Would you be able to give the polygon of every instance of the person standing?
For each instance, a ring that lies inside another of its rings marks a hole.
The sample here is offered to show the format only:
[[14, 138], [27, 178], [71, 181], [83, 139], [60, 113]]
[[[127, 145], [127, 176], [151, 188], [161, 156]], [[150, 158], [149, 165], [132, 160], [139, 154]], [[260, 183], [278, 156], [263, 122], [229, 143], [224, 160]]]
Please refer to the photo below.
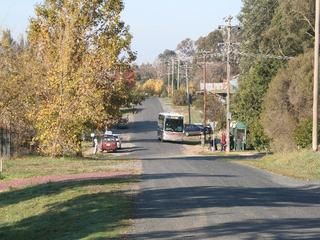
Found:
[[97, 154], [98, 150], [98, 140], [96, 136], [95, 135], [93, 142], [94, 142], [94, 146], [93, 153], [94, 155]]
[[224, 133], [222, 133], [221, 140], [221, 151], [225, 151], [226, 145], [227, 141], [226, 143], [226, 134]]
[[215, 134], [213, 141], [213, 151], [217, 151], [218, 149], [218, 145], [217, 147], [218, 143], [218, 139], [216, 135]]

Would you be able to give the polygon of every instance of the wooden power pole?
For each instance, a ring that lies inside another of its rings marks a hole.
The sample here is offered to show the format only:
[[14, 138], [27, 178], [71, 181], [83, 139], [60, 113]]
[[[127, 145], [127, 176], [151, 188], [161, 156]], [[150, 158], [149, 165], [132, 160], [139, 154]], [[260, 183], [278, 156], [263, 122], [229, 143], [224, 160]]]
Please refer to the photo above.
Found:
[[170, 63], [168, 60], [167, 67], [168, 72], [167, 75], [167, 93], [169, 97], [170, 94]]
[[313, 100], [313, 127], [312, 142], [312, 146], [314, 151], [318, 151], [318, 101], [319, 95], [318, 97], [319, 91], [319, 42], [319, 38], [320, 30], [319, 32], [320, 22], [320, 0], [316, 0], [316, 10], [315, 29], [315, 33], [314, 62], [314, 93]]
[[231, 44], [231, 36], [232, 24], [231, 26], [232, 17], [230, 16], [226, 19], [227, 27], [227, 35], [228, 33], [227, 40], [227, 97], [226, 101], [227, 107], [226, 125], [227, 123], [226, 130], [226, 140], [227, 144], [226, 148], [226, 152], [230, 152], [230, 124], [231, 120], [230, 105], [230, 90], [231, 70], [230, 62]]
[[189, 124], [191, 124], [191, 104], [190, 99], [191, 101], [190, 97], [189, 84], [188, 67], [188, 63], [186, 63], [185, 70], [186, 86], [187, 95], [188, 109], [188, 116]]
[[203, 101], [204, 101], [203, 105], [204, 119], [204, 123], [203, 121], [204, 126], [207, 126], [207, 53], [204, 53], [204, 68], [203, 72], [204, 84], [204, 94]]
[[178, 66], [177, 73], [177, 90], [180, 90], [180, 58], [178, 58], [178, 64], [177, 68]]
[[175, 60], [173, 57], [172, 62], [172, 72], [171, 87], [171, 94], [173, 98], [174, 92], [174, 81], [175, 75], [174, 77], [175, 73]]

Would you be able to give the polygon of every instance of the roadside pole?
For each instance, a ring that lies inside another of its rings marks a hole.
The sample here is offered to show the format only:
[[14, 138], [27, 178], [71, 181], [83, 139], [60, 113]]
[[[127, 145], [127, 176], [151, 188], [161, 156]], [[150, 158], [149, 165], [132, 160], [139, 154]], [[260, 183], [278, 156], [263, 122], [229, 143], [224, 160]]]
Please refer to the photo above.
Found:
[[188, 112], [189, 124], [191, 124], [191, 108], [190, 104], [191, 106], [190, 99], [189, 84], [188, 69], [188, 63], [186, 63], [185, 75], [186, 79], [186, 86], [187, 96], [188, 108]]
[[174, 92], [174, 81], [175, 67], [175, 60], [173, 57], [172, 62], [172, 71], [171, 86], [171, 94], [173, 98]]
[[227, 100], [227, 108], [226, 125], [227, 123], [226, 130], [226, 144], [227, 144], [226, 148], [226, 152], [230, 152], [230, 124], [231, 120], [230, 105], [230, 82], [231, 74], [230, 57], [231, 37], [231, 31], [232, 27], [231, 22], [233, 18], [230, 16], [226, 19], [227, 25], [227, 31], [228, 35], [227, 44]]
[[180, 58], [178, 58], [178, 64], [177, 68], [178, 66], [177, 73], [177, 90], [180, 90]]
[[313, 151], [318, 151], [318, 101], [319, 95], [318, 97], [319, 92], [319, 88], [318, 84], [319, 80], [319, 39], [320, 30], [319, 32], [320, 22], [320, 0], [316, 0], [316, 9], [315, 30], [315, 37], [314, 58], [314, 82], [313, 103], [313, 128], [312, 141]]
[[203, 99], [204, 103], [203, 104], [204, 120], [203, 125], [204, 123], [204, 128], [207, 124], [207, 56], [206, 54], [208, 53], [204, 53], [204, 68], [203, 72], [204, 84], [204, 95]]
[[167, 90], [168, 96], [169, 98], [170, 92], [170, 62], [167, 63], [168, 73], [167, 86]]
[[[204, 56], [204, 99], [203, 97], [204, 104], [203, 108], [204, 114], [204, 129], [205, 129], [207, 125], [207, 53], [205, 53]], [[206, 143], [207, 136], [206, 135], [206, 131], [204, 130], [204, 146]]]

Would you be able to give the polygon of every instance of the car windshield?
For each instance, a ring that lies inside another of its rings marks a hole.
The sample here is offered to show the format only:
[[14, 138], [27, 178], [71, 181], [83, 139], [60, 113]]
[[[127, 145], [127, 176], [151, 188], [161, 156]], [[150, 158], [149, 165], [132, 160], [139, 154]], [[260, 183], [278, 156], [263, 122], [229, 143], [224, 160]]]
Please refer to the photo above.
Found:
[[174, 132], [183, 132], [183, 119], [167, 119], [165, 125], [165, 131]]
[[106, 142], [110, 142], [114, 141], [114, 138], [110, 137], [105, 137], [104, 140]]
[[185, 131], [200, 131], [200, 128], [196, 125], [186, 125], [185, 127]]

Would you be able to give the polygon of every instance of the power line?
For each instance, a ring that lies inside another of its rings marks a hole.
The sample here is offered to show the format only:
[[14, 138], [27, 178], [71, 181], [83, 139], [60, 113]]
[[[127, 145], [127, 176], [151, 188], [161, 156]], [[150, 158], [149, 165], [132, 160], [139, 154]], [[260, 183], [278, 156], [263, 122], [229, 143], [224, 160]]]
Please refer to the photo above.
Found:
[[258, 52], [258, 54], [242, 52], [237, 53], [242, 56], [244, 56], [256, 58], [274, 59], [281, 60], [285, 60], [285, 61], [293, 59], [295, 57], [285, 56], [280, 56], [269, 54], [259, 54]]

